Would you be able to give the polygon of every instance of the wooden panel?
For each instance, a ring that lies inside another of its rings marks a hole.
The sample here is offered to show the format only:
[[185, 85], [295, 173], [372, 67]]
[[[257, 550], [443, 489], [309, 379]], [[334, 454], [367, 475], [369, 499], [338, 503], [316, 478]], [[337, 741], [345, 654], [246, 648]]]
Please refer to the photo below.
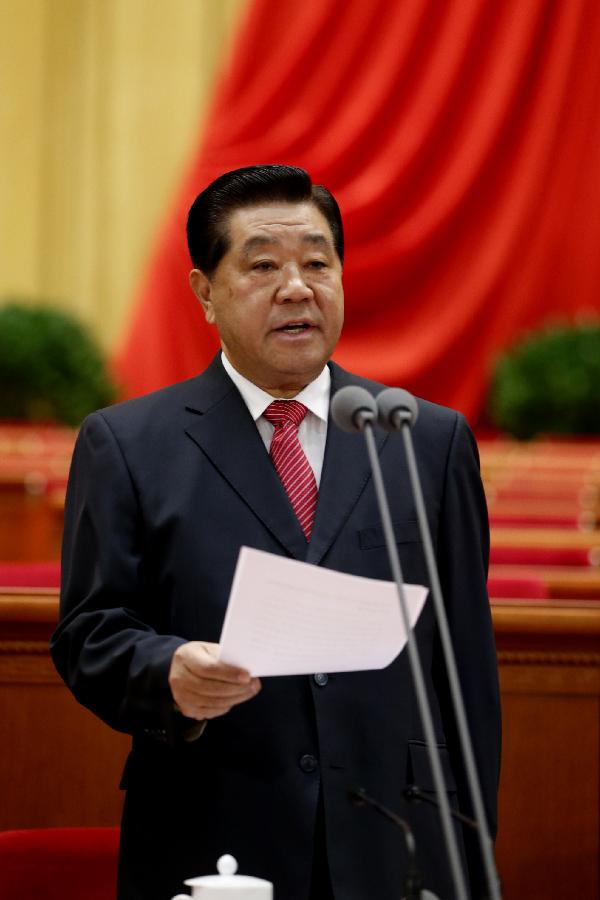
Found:
[[22, 485], [0, 485], [0, 560], [28, 561], [39, 560], [54, 560], [60, 558], [63, 523], [62, 509], [56, 509], [53, 500], [46, 494], [28, 493]]
[[600, 605], [577, 608], [555, 605], [528, 607], [522, 604], [505, 604], [492, 607], [499, 655], [503, 713], [504, 745], [499, 801], [498, 867], [503, 883], [503, 900], [546, 900], [550, 897], [591, 898], [599, 897], [600, 817]]
[[11, 763], [0, 771], [0, 829], [43, 827], [67, 825], [114, 825], [119, 823], [122, 800], [118, 785], [129, 742], [125, 737], [114, 733], [77, 704], [62, 685], [38, 684], [22, 684], [17, 687], [13, 681], [13, 690], [3, 690], [0, 702], [0, 738], [5, 756]]
[[[517, 601], [492, 605], [499, 656], [504, 722], [504, 750], [499, 802], [500, 826], [497, 848], [498, 864], [504, 887], [504, 900], [546, 900], [550, 897], [593, 899], [599, 896], [600, 821], [600, 603], [577, 606], [556, 603], [527, 605]], [[53, 591], [21, 592], [16, 590], [0, 595], [0, 738], [7, 763], [0, 770], [0, 828], [64, 825], [109, 825], [118, 823], [121, 799], [117, 786], [129, 742], [128, 737], [114, 733], [76, 703], [56, 676], [47, 652], [47, 641], [57, 616], [57, 598]]]
[[129, 746], [129, 738], [111, 730], [75, 701], [58, 676], [48, 654], [47, 643], [57, 617], [57, 598], [55, 592], [40, 592], [34, 595], [24, 595], [16, 591], [0, 596], [0, 742], [3, 750], [4, 765], [0, 769], [0, 829], [43, 827], [67, 825], [113, 825], [119, 823], [122, 798], [118, 785]]

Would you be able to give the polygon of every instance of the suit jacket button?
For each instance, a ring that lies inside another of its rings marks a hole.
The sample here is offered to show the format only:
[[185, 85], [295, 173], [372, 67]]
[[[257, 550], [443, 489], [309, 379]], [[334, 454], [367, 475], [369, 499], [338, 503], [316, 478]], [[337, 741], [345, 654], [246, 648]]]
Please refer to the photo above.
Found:
[[302, 771], [306, 773], [311, 773], [316, 770], [318, 766], [318, 762], [315, 756], [311, 754], [306, 754], [301, 757], [299, 761], [299, 765]]
[[318, 672], [313, 677], [316, 684], [320, 687], [324, 687], [328, 682], [328, 676], [326, 673]]

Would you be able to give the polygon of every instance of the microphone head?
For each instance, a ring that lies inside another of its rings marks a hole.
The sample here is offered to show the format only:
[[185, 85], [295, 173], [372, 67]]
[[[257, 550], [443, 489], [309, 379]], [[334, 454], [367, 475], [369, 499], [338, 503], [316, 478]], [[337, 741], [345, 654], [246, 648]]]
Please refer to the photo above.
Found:
[[422, 798], [421, 790], [418, 786], [413, 784], [409, 784], [403, 789], [402, 794], [405, 800], [415, 802], [419, 802]]
[[404, 389], [396, 388], [385, 388], [377, 397], [378, 418], [380, 426], [388, 431], [399, 430], [402, 424], [406, 423], [412, 428], [418, 417], [418, 405], [414, 396]]
[[355, 787], [348, 790], [348, 797], [355, 806], [362, 806], [366, 805], [366, 798], [364, 788]]
[[341, 429], [348, 432], [361, 432], [368, 422], [375, 422], [377, 418], [377, 406], [374, 398], [366, 389], [355, 385], [349, 385], [336, 392], [331, 402], [331, 414], [334, 422]]

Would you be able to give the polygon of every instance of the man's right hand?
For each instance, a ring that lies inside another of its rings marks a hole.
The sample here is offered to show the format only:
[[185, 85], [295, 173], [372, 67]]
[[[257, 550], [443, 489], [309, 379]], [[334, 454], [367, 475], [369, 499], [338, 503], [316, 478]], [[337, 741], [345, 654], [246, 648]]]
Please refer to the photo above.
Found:
[[234, 705], [247, 701], [256, 695], [262, 687], [259, 678], [252, 678], [247, 671], [223, 663], [218, 660], [219, 644], [196, 641], [191, 641], [180, 646], [174, 653], [169, 673], [169, 682], [175, 703], [184, 716], [198, 720], [212, 719], [228, 712]]

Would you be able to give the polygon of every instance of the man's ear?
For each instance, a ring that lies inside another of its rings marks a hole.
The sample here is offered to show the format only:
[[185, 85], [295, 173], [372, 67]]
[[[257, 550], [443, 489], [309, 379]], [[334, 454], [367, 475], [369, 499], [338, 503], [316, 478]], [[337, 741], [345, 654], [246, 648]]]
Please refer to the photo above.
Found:
[[205, 315], [206, 321], [210, 324], [215, 324], [215, 319], [211, 295], [211, 287], [209, 279], [201, 270], [195, 268], [190, 271], [189, 278], [190, 285], [194, 293], [200, 301]]

